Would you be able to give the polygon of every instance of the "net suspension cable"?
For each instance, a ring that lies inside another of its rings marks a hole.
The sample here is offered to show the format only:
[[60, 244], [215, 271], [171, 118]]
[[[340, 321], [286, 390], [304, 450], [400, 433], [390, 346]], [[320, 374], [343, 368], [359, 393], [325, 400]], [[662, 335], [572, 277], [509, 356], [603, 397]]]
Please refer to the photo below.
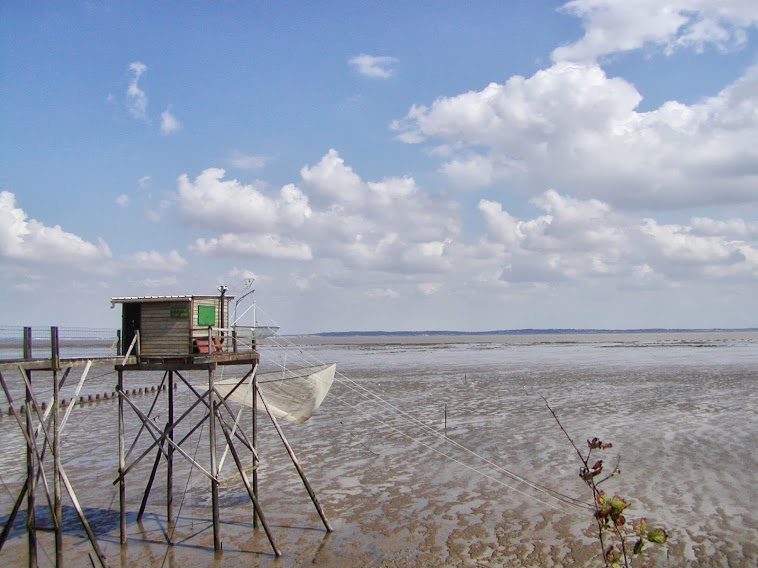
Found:
[[[559, 492], [528, 479], [500, 465], [460, 443], [449, 438], [379, 395], [338, 371], [337, 376], [344, 387], [367, 401], [378, 402], [414, 424], [425, 433], [470, 455], [503, 474], [557, 500], [576, 507], [590, 509], [590, 505], [581, 500]], [[369, 418], [382, 423], [404, 436], [474, 471], [491, 479], [495, 479], [450, 455], [432, 447], [421, 440], [377, 417], [336, 395], [332, 395], [342, 403], [364, 414]], [[315, 361], [322, 363], [315, 355], [307, 354], [289, 339], [275, 336], [266, 339], [281, 349], [287, 349], [290, 353], [294, 350], [301, 361], [308, 363]], [[540, 499], [528, 495], [513, 487], [506, 485], [507, 487], [543, 503]], [[268, 316], [258, 305], [258, 310]]]

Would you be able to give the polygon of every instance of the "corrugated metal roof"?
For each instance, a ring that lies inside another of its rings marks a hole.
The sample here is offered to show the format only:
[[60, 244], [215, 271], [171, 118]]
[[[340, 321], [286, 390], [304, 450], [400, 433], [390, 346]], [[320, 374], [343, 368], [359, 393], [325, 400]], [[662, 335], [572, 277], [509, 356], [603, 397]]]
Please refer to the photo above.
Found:
[[[154, 295], [152, 296], [138, 296], [116, 297], [111, 298], [111, 303], [153, 302], [184, 301], [190, 301], [193, 299], [219, 298], [219, 295]], [[233, 299], [234, 295], [225, 295], [225, 299]]]

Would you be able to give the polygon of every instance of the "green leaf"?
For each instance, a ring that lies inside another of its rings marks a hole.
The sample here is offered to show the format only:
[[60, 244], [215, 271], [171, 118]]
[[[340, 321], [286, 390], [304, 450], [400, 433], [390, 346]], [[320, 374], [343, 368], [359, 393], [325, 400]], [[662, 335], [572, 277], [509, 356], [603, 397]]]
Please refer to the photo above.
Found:
[[640, 539], [634, 544], [633, 554], [636, 555], [640, 554], [642, 552], [644, 544], [642, 539]]
[[651, 542], [658, 544], [662, 544], [666, 542], [668, 536], [665, 530], [660, 528], [658, 529], [654, 529], [649, 531], [647, 535], [647, 539]]
[[613, 496], [609, 501], [609, 506], [616, 511], [620, 512], [627, 508], [629, 504], [620, 497], [618, 496]]

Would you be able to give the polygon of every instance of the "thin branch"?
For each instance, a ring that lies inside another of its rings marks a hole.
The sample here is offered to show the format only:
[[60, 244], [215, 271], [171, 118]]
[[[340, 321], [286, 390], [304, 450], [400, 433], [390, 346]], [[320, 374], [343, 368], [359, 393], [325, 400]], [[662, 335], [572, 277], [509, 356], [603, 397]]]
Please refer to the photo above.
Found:
[[577, 447], [573, 440], [565, 429], [555, 413], [544, 396], [541, 396], [547, 407], [550, 412], [554, 418], [558, 425], [565, 435], [576, 452], [582, 462], [587, 466], [589, 455], [588, 453], [588, 458], [585, 458]]
[[620, 453], [618, 456], [617, 454], [617, 461], [611, 473], [601, 480], [595, 483], [596, 486], [606, 481], [617, 474], [618, 473], [620, 473], [619, 466], [621, 459]]

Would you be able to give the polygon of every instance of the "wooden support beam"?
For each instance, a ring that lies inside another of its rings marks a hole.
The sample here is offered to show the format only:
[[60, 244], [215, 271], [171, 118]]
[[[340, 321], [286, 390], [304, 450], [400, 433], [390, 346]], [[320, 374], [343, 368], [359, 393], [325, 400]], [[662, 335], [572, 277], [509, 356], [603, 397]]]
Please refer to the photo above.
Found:
[[[121, 472], [113, 482], [115, 486], [120, 480], [124, 476], [158, 445], [163, 443], [166, 438], [165, 433], [156, 440], [138, 457], [127, 467]], [[191, 435], [197, 429], [201, 426], [208, 417], [206, 414], [178, 443], [173, 443], [170, 445], [177, 447], [181, 446]], [[192, 406], [185, 411], [180, 419], [175, 422], [174, 427], [178, 425], [184, 417], [189, 415], [190, 413], [201, 401], [197, 400]], [[191, 459], [190, 460], [193, 464], [197, 465], [195, 461]], [[165, 450], [158, 450], [160, 451], [165, 454]], [[120, 391], [116, 390], [118, 394]]]
[[119, 486], [120, 524], [120, 541], [122, 545], [127, 543], [126, 526], [126, 520], [125, 516], [126, 512], [125, 485], [125, 473], [124, 408], [124, 402], [123, 389], [124, 385], [123, 376], [123, 370], [119, 369], [118, 373], [117, 392], [119, 393], [118, 406], [118, 436], [119, 464], [118, 470], [119, 474], [117, 481]]
[[[164, 440], [168, 441], [166, 437], [151, 420], [147, 418], [145, 414], [127, 397], [123, 391], [118, 391], [121, 396], [132, 408], [139, 417], [147, 426], [148, 431], [155, 440], [155, 445], [160, 444]], [[182, 455], [186, 458], [205, 475], [211, 479], [215, 479], [212, 475], [183, 450], [179, 445], [172, 441], [168, 443], [177, 450]], [[120, 474], [116, 481], [124, 477]]]
[[[60, 440], [63, 424], [60, 420], [59, 395], [61, 384], [67, 376], [69, 368], [60, 379], [58, 364], [53, 370], [53, 405], [43, 413], [35, 395], [30, 371], [22, 366], [17, 367], [24, 381], [26, 406], [26, 421], [22, 420], [15, 406], [2, 374], [0, 374], [0, 384], [6, 395], [11, 410], [26, 441], [27, 449], [27, 480], [11, 515], [11, 519], [6, 529], [11, 527], [24, 496], [34, 505], [34, 494], [36, 478], [42, 479], [54, 527], [55, 539], [55, 566], [59, 568], [63, 566], [63, 530], [61, 488], [62, 482], [77, 513], [82, 525], [102, 567], [107, 568], [107, 562], [87, 521], [74, 490], [69, 481], [61, 462]], [[38, 566], [38, 559], [36, 531], [40, 530], [36, 525], [36, 518], [33, 507], [27, 514], [27, 527], [29, 543], [29, 566]], [[44, 469], [44, 457], [48, 449], [53, 455], [53, 496], [51, 497]], [[51, 329], [52, 361], [60, 361], [58, 354], [57, 328]], [[7, 538], [7, 529], [0, 536], [0, 549]], [[37, 443], [37, 436], [42, 433], [42, 451]], [[38, 422], [35, 430], [34, 426], [34, 415]], [[30, 330], [25, 336], [30, 339], [31, 335]]]
[[11, 512], [0, 536], [0, 551], [1, 551], [13, 526], [16, 517], [28, 489], [28, 484], [25, 482]]
[[[149, 418], [152, 414], [152, 412], [156, 405], [160, 397], [162, 391], [165, 384], [168, 372], [166, 372], [162, 378], [147, 414]], [[144, 422], [142, 423], [129, 449], [126, 453], [127, 458], [129, 457], [136, 446], [139, 439], [140, 439], [141, 435], [145, 428]], [[149, 448], [151, 449], [156, 445], [154, 444]]]
[[161, 456], [163, 453], [163, 442], [160, 443], [161, 448], [157, 451], [151, 472], [144, 492], [143, 497], [137, 517], [137, 521], [141, 522], [152, 486], [155, 479]]
[[[257, 500], [259, 493], [259, 477], [258, 473], [259, 459], [257, 451], [257, 435], [258, 431], [257, 424], [257, 393], [258, 383], [257, 372], [253, 374], [252, 394], [252, 423], [251, 430], [252, 444], [255, 451], [253, 457], [253, 464], [255, 468], [253, 471], [253, 482], [252, 486], [254, 495]], [[253, 526], [256, 530], [260, 521], [257, 510], [253, 510]], [[258, 367], [256, 363], [253, 370]]]
[[[235, 417], [233, 412], [226, 403], [226, 401], [233, 392], [254, 373], [257, 365], [239, 381], [228, 394], [224, 396], [216, 390], [216, 393], [219, 397], [219, 399], [229, 414], [234, 420], [232, 430], [232, 435], [236, 434], [245, 405], [241, 405]], [[225, 459], [229, 448], [229, 444], [227, 444], [219, 462], [219, 470], [222, 470]], [[254, 455], [257, 454], [256, 449], [249, 443], [245, 445]], [[248, 384], [244, 396], [246, 398], [252, 387], [252, 379]], [[241, 431], [244, 437], [244, 431], [240, 430]]]
[[80, 521], [84, 528], [86, 533], [102, 567], [104, 568], [108, 568], [106, 558], [99, 546], [96, 539], [79, 503], [78, 499], [72, 487], [63, 467], [61, 465], [59, 473], [73, 505], [79, 517]]
[[219, 516], [218, 487], [216, 453], [216, 403], [214, 399], [215, 388], [214, 385], [214, 369], [208, 370], [208, 398], [210, 418], [209, 427], [210, 458], [211, 480], [211, 491], [213, 531], [214, 551], [221, 551]]
[[256, 385], [257, 392], [260, 397], [263, 404], [293, 463], [327, 531], [332, 532], [332, 528], [329, 523], [313, 490], [310, 485], [300, 464], [295, 455], [294, 451], [288, 442], [276, 418], [271, 411], [266, 400], [261, 391], [259, 386]]
[[[27, 421], [32, 418], [31, 413], [34, 412], [37, 416], [39, 421], [38, 428], [42, 430], [44, 437], [43, 448], [41, 452], [36, 441], [37, 433], [32, 427], [31, 431], [28, 426], [28, 422], [24, 423], [15, 408], [12, 397], [2, 376], [0, 376], [0, 381], [8, 399], [11, 411], [15, 418], [27, 443], [27, 452], [31, 448], [32, 462], [33, 466], [32, 471], [36, 471], [36, 479], [33, 475], [31, 482], [27, 479], [28, 488], [34, 487], [37, 479], [42, 479], [45, 492], [51, 512], [53, 511], [53, 503], [42, 465], [43, 463], [44, 452], [49, 444], [52, 449], [51, 439], [49, 432], [44, 422], [31, 387], [31, 382], [22, 368], [21, 373], [24, 380], [27, 391], [27, 395], [31, 400], [25, 413]], [[29, 525], [27, 521], [27, 529]]]
[[58, 327], [51, 327], [51, 358], [54, 362], [53, 377], [53, 383], [52, 425], [53, 445], [54, 475], [53, 485], [54, 493], [54, 505], [53, 520], [55, 532], [55, 548], [56, 568], [63, 568], [63, 534], [60, 477], [61, 464], [60, 447], [59, 408], [59, 391], [58, 368], [60, 361]]
[[[35, 503], [35, 486], [34, 482], [35, 476], [34, 458], [32, 445], [33, 427], [30, 406], [32, 398], [30, 393], [27, 389], [26, 398], [26, 421], [27, 443], [26, 459], [27, 473], [27, 521], [28, 543], [28, 564], [30, 568], [36, 568], [38, 564], [37, 561], [37, 549]], [[32, 327], [25, 327], [23, 339], [23, 355], [24, 359], [32, 359]], [[29, 379], [31, 382], [31, 370], [29, 373]]]
[[[205, 404], [206, 408], [210, 409], [210, 404], [204, 400], [208, 394], [208, 390], [203, 394], [199, 393], [192, 384], [187, 381], [184, 377], [177, 373], [177, 374], [193, 394], [195, 394], [198, 399], [195, 403], [202, 402]], [[233, 435], [236, 438], [248, 448], [251, 452], [255, 453], [252, 444], [248, 441], [244, 432], [237, 432]], [[217, 390], [214, 390], [219, 398], [220, 404], [224, 406], [232, 417], [234, 414], [229, 408], [225, 398], [220, 396]], [[206, 418], [210, 415], [208, 412]], [[186, 435], [183, 440], [187, 438]]]
[[169, 524], [173, 522], [173, 459], [174, 449], [173, 445], [174, 439], [174, 371], [168, 370], [167, 398], [167, 422], [166, 426], [167, 430], [166, 434], [169, 445], [167, 455], [167, 466], [166, 479], [167, 489], [166, 498], [167, 516]]
[[237, 452], [227, 426], [222, 423], [222, 430], [227, 440], [228, 445], [238, 470], [240, 476], [247, 491], [253, 505], [256, 516], [259, 518], [274, 552], [277, 557], [281, 556], [281, 552], [276, 545], [271, 532], [266, 522], [262, 509], [259, 504], [258, 500], [248, 479], [242, 463]]

